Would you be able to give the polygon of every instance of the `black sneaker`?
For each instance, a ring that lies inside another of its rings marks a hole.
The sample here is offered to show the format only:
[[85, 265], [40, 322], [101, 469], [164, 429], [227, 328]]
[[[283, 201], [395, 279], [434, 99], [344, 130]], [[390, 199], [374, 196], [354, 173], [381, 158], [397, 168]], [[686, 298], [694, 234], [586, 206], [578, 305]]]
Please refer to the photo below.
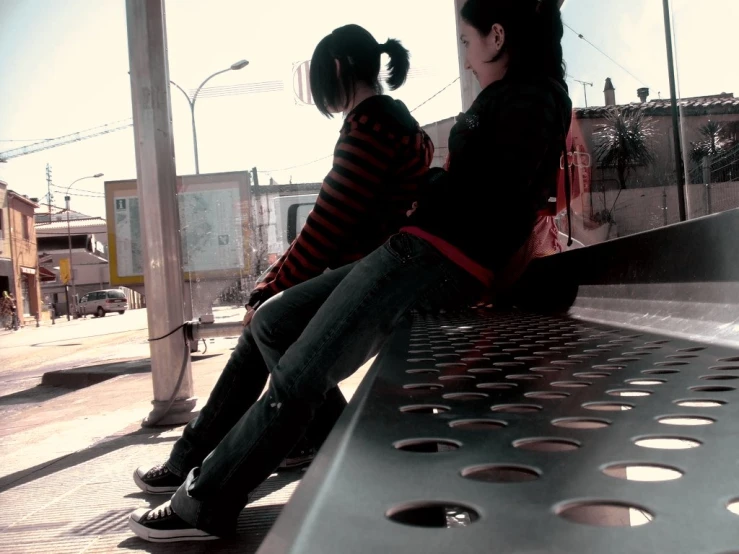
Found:
[[153, 509], [142, 508], [133, 512], [129, 518], [129, 527], [138, 537], [151, 542], [176, 542], [192, 540], [214, 540], [220, 538], [204, 531], [197, 529], [179, 517], [172, 509], [169, 501]]
[[308, 449], [301, 451], [293, 451], [279, 464], [278, 470], [288, 469], [286, 470], [294, 469], [309, 465], [314, 459], [317, 453], [315, 449]]
[[142, 491], [153, 494], [173, 494], [184, 483], [184, 479], [180, 478], [169, 470], [165, 464], [161, 464], [152, 467], [144, 466], [137, 468], [134, 472], [133, 477], [136, 484]]

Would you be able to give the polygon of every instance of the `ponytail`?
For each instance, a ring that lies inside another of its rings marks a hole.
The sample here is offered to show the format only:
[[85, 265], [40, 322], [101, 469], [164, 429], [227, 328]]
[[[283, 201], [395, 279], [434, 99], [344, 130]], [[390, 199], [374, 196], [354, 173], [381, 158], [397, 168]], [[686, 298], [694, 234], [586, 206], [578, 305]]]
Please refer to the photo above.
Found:
[[390, 89], [394, 91], [404, 84], [407, 78], [410, 67], [410, 52], [396, 39], [389, 39], [383, 44], [379, 45], [379, 51], [388, 55], [390, 59], [387, 64], [387, 68], [389, 75], [387, 82]]

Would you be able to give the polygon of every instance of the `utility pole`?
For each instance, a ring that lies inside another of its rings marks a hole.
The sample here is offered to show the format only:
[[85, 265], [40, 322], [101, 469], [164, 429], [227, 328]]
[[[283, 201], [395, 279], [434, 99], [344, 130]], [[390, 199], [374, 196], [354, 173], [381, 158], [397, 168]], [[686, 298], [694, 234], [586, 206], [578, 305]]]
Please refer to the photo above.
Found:
[[586, 109], [588, 107], [587, 94], [586, 90], [586, 86], [593, 86], [593, 83], [589, 82], [587, 82], [573, 78], [572, 79], [572, 80], [581, 84], [582, 84], [584, 93], [585, 105]]
[[685, 177], [682, 156], [682, 149], [680, 133], [679, 113], [677, 99], [675, 72], [671, 25], [671, 13], [669, 0], [663, 0], [664, 25], [665, 31], [671, 106], [671, 114], [672, 118], [675, 168], [678, 190], [678, 204], [680, 221], [686, 221], [686, 201], [684, 185], [685, 183]]
[[49, 223], [51, 223], [52, 217], [52, 199], [51, 186], [52, 182], [51, 173], [52, 173], [50, 164], [48, 162], [46, 165], [46, 176], [48, 193], [47, 196], [48, 207]]

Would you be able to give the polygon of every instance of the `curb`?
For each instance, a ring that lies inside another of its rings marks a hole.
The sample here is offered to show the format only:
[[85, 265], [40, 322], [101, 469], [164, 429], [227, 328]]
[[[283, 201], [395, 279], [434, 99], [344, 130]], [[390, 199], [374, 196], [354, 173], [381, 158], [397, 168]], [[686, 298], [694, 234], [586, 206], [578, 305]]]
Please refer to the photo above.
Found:
[[151, 371], [151, 359], [143, 359], [120, 362], [116, 362], [102, 365], [82, 367], [65, 370], [57, 370], [44, 373], [41, 381], [41, 385], [78, 389], [88, 387], [122, 375], [146, 373]]

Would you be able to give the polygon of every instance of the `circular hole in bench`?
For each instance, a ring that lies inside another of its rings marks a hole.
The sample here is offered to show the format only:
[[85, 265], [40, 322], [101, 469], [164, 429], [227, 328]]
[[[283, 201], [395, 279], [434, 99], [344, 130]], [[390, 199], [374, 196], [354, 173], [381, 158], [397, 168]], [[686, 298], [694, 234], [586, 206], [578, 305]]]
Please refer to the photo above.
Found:
[[407, 375], [408, 374], [436, 374], [440, 373], [440, 371], [436, 369], [429, 369], [425, 368], [423, 369], [412, 369], [406, 370]]
[[667, 450], [678, 450], [695, 448], [701, 446], [702, 443], [696, 439], [678, 436], [655, 435], [636, 437], [633, 441], [638, 447]]
[[634, 389], [613, 389], [606, 392], [611, 396], [626, 397], [643, 397], [652, 395], [653, 391]]
[[506, 379], [513, 380], [524, 380], [522, 381], [531, 380], [535, 380], [543, 378], [541, 375], [528, 373], [530, 374], [510, 374], [506, 376]]
[[533, 481], [539, 479], [541, 473], [534, 468], [528, 466], [513, 464], [482, 464], [464, 468], [460, 473], [463, 477], [477, 481], [493, 483], [516, 483]]
[[522, 362], [495, 362], [492, 364], [496, 367], [524, 367], [526, 364]]
[[579, 365], [581, 362], [569, 360], [555, 360], [548, 362], [552, 365], [557, 366], [566, 366], [564, 367]]
[[559, 516], [572, 522], [581, 524], [606, 527], [634, 527], [649, 523], [655, 518], [648, 510], [635, 504], [630, 504], [618, 501], [602, 500], [594, 500], [592, 501], [578, 501], [563, 503], [555, 507], [555, 513]]
[[718, 366], [711, 366], [707, 369], [714, 371], [714, 370], [723, 371], [730, 371], [739, 370], [739, 365], [720, 365]]
[[663, 361], [661, 362], [656, 362], [652, 365], [654, 365], [658, 367], [674, 367], [690, 365], [690, 362], [680, 361]]
[[466, 368], [467, 364], [459, 362], [442, 362], [440, 363], [436, 363], [435, 366], [437, 368]]
[[651, 369], [649, 370], [643, 370], [641, 373], [648, 375], [659, 375], [676, 374], [681, 371], [674, 369]]
[[530, 368], [530, 371], [535, 372], [557, 372], [562, 371], [563, 368], [558, 367], [539, 366]]
[[625, 411], [633, 409], [633, 405], [627, 403], [613, 402], [589, 402], [582, 405], [586, 409], [597, 411]]
[[531, 413], [541, 411], [543, 407], [535, 404], [515, 403], [509, 403], [507, 404], [500, 404], [492, 406], [491, 410], [495, 412], [514, 413]]
[[644, 346], [638, 346], [632, 348], [635, 350], [657, 350], [662, 348], [661, 346], [653, 345], [648, 345]]
[[696, 398], [694, 399], [680, 399], [675, 401], [675, 404], [682, 407], [699, 408], [703, 408], [720, 407], [725, 405], [727, 403], [725, 401], [713, 399], [700, 399]]
[[684, 473], [678, 469], [667, 465], [636, 462], [610, 463], [602, 468], [603, 473], [611, 477], [630, 481], [657, 482], [667, 481], [679, 479]]
[[571, 451], [580, 448], [581, 444], [577, 440], [555, 437], [536, 437], [534, 438], [527, 438], [515, 440], [512, 444], [516, 448], [530, 451], [545, 452], [558, 452]]
[[440, 376], [438, 379], [441, 381], [456, 381], [475, 380], [476, 378], [471, 375], [450, 375], [446, 376]]
[[408, 358], [406, 361], [409, 363], [419, 363], [433, 362], [437, 361], [433, 358]]
[[709, 386], [697, 386], [689, 387], [689, 390], [696, 392], [728, 392], [736, 390], [735, 387], [718, 385], [711, 385]]
[[515, 383], [481, 383], [476, 385], [476, 388], [484, 389], [497, 390], [508, 390], [516, 388], [518, 385]]
[[551, 383], [551, 386], [557, 387], [572, 388], [583, 388], [592, 385], [592, 383], [584, 381], [556, 381]]
[[457, 441], [446, 439], [422, 438], [408, 439], [397, 441], [392, 445], [398, 450], [409, 452], [428, 453], [435, 453], [453, 451], [460, 448], [461, 443]]
[[703, 375], [698, 378], [702, 380], [715, 381], [724, 381], [735, 380], [739, 379], [739, 376], [734, 375], [722, 374], [715, 374], [711, 375]]
[[625, 382], [631, 385], [642, 386], [657, 386], [666, 383], [666, 380], [662, 379], [642, 379], [636, 378], [638, 379], [627, 379]]
[[727, 509], [731, 512], [736, 515], [739, 515], [739, 498], [731, 501], [727, 504]]
[[472, 392], [459, 392], [457, 393], [448, 393], [443, 395], [443, 399], [454, 400], [467, 401], [483, 399], [489, 397], [489, 395], [484, 393]]
[[535, 391], [533, 392], [528, 392], [523, 395], [529, 398], [540, 399], [561, 399], [566, 398], [570, 396], [570, 394], [565, 392], [549, 391]]
[[437, 414], [450, 411], [450, 407], [444, 405], [432, 404], [417, 404], [415, 405], [408, 405], [400, 407], [399, 410], [404, 413], [429, 414]]
[[679, 354], [675, 355], [669, 355], [665, 358], [670, 359], [678, 359], [676, 360], [685, 359], [698, 358], [698, 355], [692, 354]]
[[558, 427], [577, 429], [597, 429], [607, 427], [612, 423], [609, 420], [597, 418], [566, 417], [568, 418], [559, 418], [552, 421], [552, 424]]
[[680, 426], [694, 426], [709, 425], [715, 423], [716, 420], [712, 418], [702, 416], [686, 415], [669, 415], [667, 416], [662, 416], [657, 418], [657, 421], [662, 424]]
[[409, 390], [434, 390], [444, 388], [444, 386], [440, 384], [430, 383], [415, 383], [403, 385], [403, 388]]
[[676, 350], [679, 352], [693, 352], [702, 351], [707, 349], [707, 347], [686, 347], [688, 348], [683, 348]]
[[501, 373], [502, 370], [498, 368], [486, 367], [480, 367], [478, 368], [471, 368], [467, 370], [468, 373], [475, 374], [484, 374], [497, 373]]
[[445, 528], [464, 527], [479, 520], [479, 514], [475, 509], [461, 504], [441, 502], [414, 502], [400, 505], [392, 508], [385, 513], [386, 517], [394, 522], [405, 525], [428, 528]]
[[449, 426], [453, 428], [458, 428], [464, 430], [488, 430], [499, 429], [508, 425], [505, 422], [497, 420], [480, 418], [476, 419], [462, 419], [449, 422]]
[[[622, 356], [628, 357], [639, 356], [646, 356], [651, 355], [654, 353], [646, 351], [648, 352], [624, 352], [623, 351]], [[641, 358], [628, 358], [629, 361], [636, 361], [640, 359]]]
[[735, 357], [731, 357], [721, 358], [717, 360], [720, 362], [739, 362], [739, 356]]
[[653, 341], [647, 341], [643, 344], [648, 345], [661, 345], [666, 344], [670, 342], [669, 340], [657, 340]]
[[605, 372], [579, 372], [573, 374], [574, 377], [589, 378], [597, 379], [600, 378], [605, 378], [611, 376], [611, 373]]
[[596, 370], [611, 371], [621, 370], [626, 368], [627, 367], [622, 365], [606, 364], [597, 364], [592, 366], [592, 369]]

